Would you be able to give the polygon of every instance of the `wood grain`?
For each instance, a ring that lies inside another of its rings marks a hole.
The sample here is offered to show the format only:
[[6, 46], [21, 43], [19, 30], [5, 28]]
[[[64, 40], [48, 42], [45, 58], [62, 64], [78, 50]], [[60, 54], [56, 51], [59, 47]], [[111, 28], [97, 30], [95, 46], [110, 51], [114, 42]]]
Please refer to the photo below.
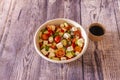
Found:
[[[33, 0], [0, 0], [0, 80], [119, 80], [120, 78], [119, 73], [120, 75], [120, 45], [120, 14], [120, 0]], [[40, 25], [46, 21], [55, 18], [68, 18], [73, 20], [77, 22], [82, 25], [84, 29], [88, 32], [88, 25], [89, 25], [94, 22], [98, 22], [103, 24], [105, 26], [106, 30], [105, 38], [102, 41], [98, 42], [94, 42], [90, 40], [89, 39], [89, 44], [88, 48], [86, 52], [82, 57], [75, 61], [67, 64], [57, 64], [51, 63], [41, 58], [36, 52], [34, 48], [33, 41], [33, 37], [35, 33], [35, 32]]]

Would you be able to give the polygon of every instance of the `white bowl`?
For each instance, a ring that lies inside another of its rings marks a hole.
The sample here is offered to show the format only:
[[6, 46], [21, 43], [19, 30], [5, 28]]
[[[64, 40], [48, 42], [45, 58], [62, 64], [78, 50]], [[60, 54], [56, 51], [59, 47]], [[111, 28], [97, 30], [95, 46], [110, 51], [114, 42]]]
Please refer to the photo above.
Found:
[[[55, 19], [53, 19], [46, 22], [39, 27], [36, 32], [34, 38], [34, 45], [37, 52], [41, 57], [48, 61], [55, 63], [66, 63], [74, 61], [81, 57], [85, 52], [87, 48], [88, 44], [88, 39], [87, 35], [85, 31], [82, 27], [81, 25], [74, 21], [69, 19], [59, 18]], [[52, 24], [59, 24], [63, 23], [66, 22], [71, 25], [73, 25], [80, 28], [81, 30], [82, 35], [85, 40], [83, 48], [80, 54], [79, 54], [75, 57], [67, 60], [59, 61], [53, 60], [48, 58], [43, 55], [39, 49], [39, 42], [38, 44], [39, 36], [39, 31], [45, 27], [47, 26], [45, 25]]]

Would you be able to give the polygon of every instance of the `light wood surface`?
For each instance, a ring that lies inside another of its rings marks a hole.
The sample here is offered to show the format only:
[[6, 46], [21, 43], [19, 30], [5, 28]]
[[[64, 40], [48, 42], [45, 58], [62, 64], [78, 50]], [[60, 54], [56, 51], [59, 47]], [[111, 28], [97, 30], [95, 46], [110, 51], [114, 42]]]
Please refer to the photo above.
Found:
[[[120, 0], [0, 0], [0, 80], [120, 80]], [[33, 37], [35, 33], [35, 32], [40, 25], [46, 21], [55, 18], [68, 18], [74, 20], [83, 26], [83, 28], [87, 31], [90, 24], [94, 22], [98, 22], [104, 25], [106, 29], [106, 32], [105, 37], [102, 41], [98, 42], [94, 42], [90, 40], [89, 39], [89, 44], [88, 48], [86, 52], [82, 57], [75, 61], [67, 64], [57, 64], [51, 63], [45, 60], [38, 55], [34, 48], [33, 41]]]

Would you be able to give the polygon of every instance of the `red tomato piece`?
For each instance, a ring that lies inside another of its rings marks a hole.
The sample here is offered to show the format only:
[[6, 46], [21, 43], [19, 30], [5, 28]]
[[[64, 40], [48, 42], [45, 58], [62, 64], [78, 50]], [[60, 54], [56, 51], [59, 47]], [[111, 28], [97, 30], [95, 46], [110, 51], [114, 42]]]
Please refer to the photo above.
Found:
[[52, 45], [51, 48], [56, 49], [56, 46]]
[[69, 25], [69, 26], [66, 27], [67, 30], [71, 29], [73, 27]]
[[42, 37], [43, 40], [47, 40], [49, 36], [48, 34], [43, 34]]
[[75, 43], [76, 42], [76, 38], [73, 38], [72, 41], [72, 43]]
[[52, 30], [48, 30], [49, 33], [47, 34], [52, 35], [53, 33], [53, 31]]
[[76, 43], [72, 43], [72, 46], [74, 49], [76, 45], [74, 44]]
[[64, 32], [63, 28], [62, 30], [61, 28], [61, 32]]
[[43, 46], [42, 45], [42, 43], [39, 43], [39, 47]]
[[75, 35], [79, 36], [80, 39], [81, 35], [80, 30], [76, 30], [78, 31], [74, 31], [74, 35]]
[[56, 36], [54, 39], [54, 40], [56, 43], [60, 42], [61, 38], [60, 36]]

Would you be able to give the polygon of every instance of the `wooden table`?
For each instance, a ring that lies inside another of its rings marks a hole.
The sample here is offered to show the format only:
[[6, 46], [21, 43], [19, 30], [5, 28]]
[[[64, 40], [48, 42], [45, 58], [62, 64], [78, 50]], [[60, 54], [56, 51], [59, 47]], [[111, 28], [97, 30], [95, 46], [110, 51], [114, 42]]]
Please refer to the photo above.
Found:
[[[120, 0], [0, 0], [0, 80], [120, 80]], [[33, 43], [33, 37], [35, 33], [35, 32], [40, 25], [46, 21], [55, 18], [68, 18], [80, 23], [87, 32], [88, 26], [89, 25], [94, 22], [98, 22], [104, 24], [105, 27], [107, 32], [106, 31], [105, 37], [102, 41], [98, 42], [94, 42], [90, 40], [88, 48], [86, 52], [82, 57], [75, 61], [67, 64], [55, 64], [47, 61], [40, 57], [35, 50]]]

